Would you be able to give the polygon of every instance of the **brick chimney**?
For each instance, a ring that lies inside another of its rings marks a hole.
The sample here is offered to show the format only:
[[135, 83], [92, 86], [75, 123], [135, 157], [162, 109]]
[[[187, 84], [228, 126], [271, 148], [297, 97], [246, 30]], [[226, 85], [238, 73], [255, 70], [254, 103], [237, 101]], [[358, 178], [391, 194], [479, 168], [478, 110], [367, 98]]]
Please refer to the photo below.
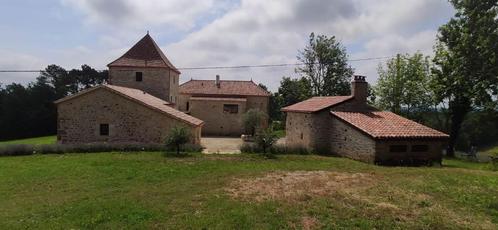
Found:
[[359, 75], [355, 75], [354, 78], [354, 80], [352, 82], [352, 96], [354, 96], [354, 99], [361, 103], [365, 103], [367, 102], [368, 90], [368, 84], [365, 79], [367, 77]]
[[219, 87], [220, 89], [220, 76], [218, 75], [216, 75], [216, 78], [215, 83], [218, 89]]

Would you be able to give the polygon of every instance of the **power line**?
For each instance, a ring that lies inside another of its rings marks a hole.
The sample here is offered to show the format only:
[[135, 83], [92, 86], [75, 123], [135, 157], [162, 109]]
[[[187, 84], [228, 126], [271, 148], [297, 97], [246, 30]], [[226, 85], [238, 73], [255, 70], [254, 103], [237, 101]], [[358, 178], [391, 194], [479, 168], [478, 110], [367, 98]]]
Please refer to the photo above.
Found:
[[[226, 66], [216, 66], [194, 67], [187, 67], [177, 68], [180, 70], [207, 70], [226, 69], [230, 69], [253, 68], [258, 68], [281, 67], [294, 66], [307, 65], [304, 63], [282, 63], [278, 64], [271, 64], [249, 65]], [[373, 60], [378, 60], [392, 58], [396, 56], [383, 56], [381, 57], [373, 57], [367, 58], [353, 59], [347, 60], [350, 62], [368, 61]], [[44, 70], [0, 70], [0, 73], [37, 73], [44, 72]]]

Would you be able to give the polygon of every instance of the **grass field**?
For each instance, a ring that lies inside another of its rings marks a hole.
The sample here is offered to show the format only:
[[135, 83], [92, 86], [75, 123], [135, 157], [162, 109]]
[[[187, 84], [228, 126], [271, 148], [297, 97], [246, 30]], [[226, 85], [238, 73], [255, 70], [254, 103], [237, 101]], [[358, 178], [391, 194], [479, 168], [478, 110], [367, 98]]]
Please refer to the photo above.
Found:
[[112, 153], [45, 155], [0, 158], [0, 227], [7, 229], [66, 229], [97, 228], [101, 229], [144, 228], [238, 229], [319, 228], [329, 229], [333, 228], [382, 229], [390, 228], [415, 229], [498, 229], [498, 172], [488, 171], [486, 165], [452, 160], [445, 161], [443, 168], [423, 168], [380, 167], [346, 159], [332, 157], [285, 155], [272, 160], [250, 155], [198, 155], [182, 158], [164, 157], [161, 153], [145, 152], [141, 153]]
[[30, 138], [22, 139], [7, 141], [0, 141], [0, 146], [4, 145], [17, 144], [30, 144], [37, 145], [48, 144], [52, 144], [56, 143], [56, 137], [55, 135], [53, 136], [49, 136]]

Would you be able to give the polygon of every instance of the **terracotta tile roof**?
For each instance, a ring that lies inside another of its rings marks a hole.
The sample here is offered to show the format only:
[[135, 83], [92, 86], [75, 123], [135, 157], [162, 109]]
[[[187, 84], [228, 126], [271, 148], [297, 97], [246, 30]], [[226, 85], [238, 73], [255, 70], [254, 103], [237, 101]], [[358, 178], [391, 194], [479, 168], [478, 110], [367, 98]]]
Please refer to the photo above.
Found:
[[57, 104], [75, 98], [93, 91], [101, 88], [109, 90], [117, 94], [125, 97], [131, 100], [139, 103], [145, 106], [165, 114], [173, 118], [187, 123], [191, 125], [198, 126], [203, 124], [204, 122], [201, 120], [184, 113], [171, 107], [171, 103], [165, 101], [142, 91], [141, 90], [118, 86], [112, 85], [102, 85], [86, 90], [82, 91], [76, 94], [63, 98], [54, 102]]
[[245, 102], [248, 100], [245, 98], [228, 98], [210, 97], [190, 97], [190, 100], [210, 101], [220, 101], [237, 102]]
[[116, 60], [107, 65], [110, 67], [149, 67], [168, 68], [178, 73], [180, 73], [178, 69], [174, 66], [172, 64], [167, 58], [156, 43], [149, 34], [147, 34], [129, 50], [122, 56]]
[[304, 101], [285, 107], [281, 109], [281, 111], [288, 112], [293, 112], [312, 113], [317, 112], [330, 107], [341, 103], [353, 98], [352, 96], [330, 96], [326, 97], [314, 97]]
[[227, 95], [250, 96], [270, 96], [270, 93], [260, 87], [252, 81], [246, 81], [224, 80], [220, 80], [220, 87], [216, 86], [215, 80], [191, 80], [180, 85], [180, 94], [205, 95]]
[[391, 112], [382, 111], [360, 112], [347, 112], [331, 111], [331, 114], [343, 121], [351, 125], [372, 137], [378, 139], [389, 139], [418, 138], [433, 138], [444, 139], [449, 137], [448, 135], [423, 125], [400, 116]]

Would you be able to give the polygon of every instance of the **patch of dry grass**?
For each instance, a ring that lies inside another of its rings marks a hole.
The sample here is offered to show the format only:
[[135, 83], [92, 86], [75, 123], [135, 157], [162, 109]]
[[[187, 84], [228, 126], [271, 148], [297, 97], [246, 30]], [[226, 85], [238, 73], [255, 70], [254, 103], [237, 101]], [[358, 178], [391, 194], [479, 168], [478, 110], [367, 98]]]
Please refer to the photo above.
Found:
[[304, 201], [317, 196], [325, 196], [336, 193], [341, 194], [349, 194], [358, 193], [363, 190], [368, 188], [374, 184], [376, 180], [373, 174], [357, 173], [349, 173], [322, 171], [293, 171], [291, 172], [273, 172], [268, 174], [263, 177], [246, 179], [237, 179], [233, 181], [230, 187], [225, 190], [233, 197], [245, 200], [254, 200], [259, 202], [267, 200], [275, 200]]
[[[328, 199], [344, 208], [352, 208], [359, 209], [359, 213], [369, 219], [382, 218], [388, 215], [398, 222], [409, 223], [428, 216], [445, 216], [441, 221], [442, 226], [455, 225], [466, 228], [492, 229], [496, 227], [489, 218], [466, 215], [464, 211], [455, 210], [447, 207], [430, 195], [401, 188], [391, 184], [379, 175], [372, 173], [356, 173], [321, 171], [278, 171], [268, 173], [264, 176], [253, 178], [235, 178], [225, 190], [230, 197], [237, 200], [260, 203], [267, 201], [276, 201], [299, 205], [299, 203], [311, 203], [317, 199]], [[317, 229], [320, 225], [320, 221], [317, 217], [303, 216], [300, 223], [302, 229]]]

